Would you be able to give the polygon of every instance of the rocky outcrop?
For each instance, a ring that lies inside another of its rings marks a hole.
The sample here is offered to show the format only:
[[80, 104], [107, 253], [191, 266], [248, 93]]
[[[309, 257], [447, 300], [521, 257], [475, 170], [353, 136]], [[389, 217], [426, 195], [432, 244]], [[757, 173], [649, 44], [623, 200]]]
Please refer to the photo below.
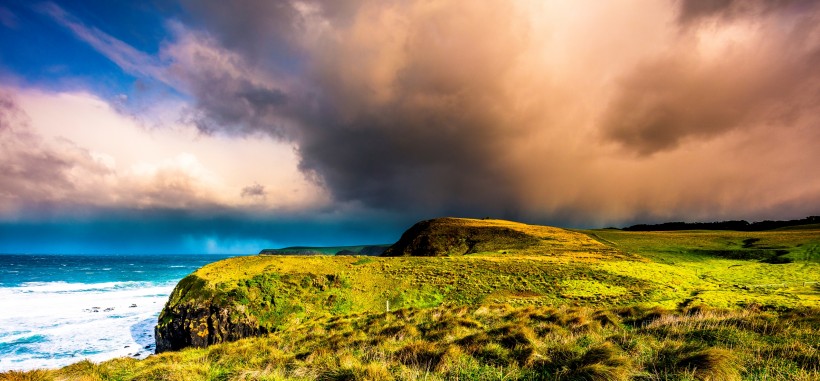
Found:
[[453, 218], [439, 218], [418, 222], [405, 232], [398, 241], [384, 252], [382, 256], [453, 256], [493, 251], [524, 248], [538, 243], [539, 239], [523, 232], [505, 226], [494, 224], [490, 221]]
[[164, 324], [160, 323], [155, 329], [156, 349], [157, 353], [189, 347], [204, 347], [217, 343], [233, 341], [246, 337], [255, 336], [266, 333], [266, 329], [257, 325], [254, 320], [238, 312], [235, 307], [228, 308], [215, 305], [204, 305], [182, 304], [173, 307], [162, 312], [169, 318]]
[[212, 344], [237, 340], [245, 337], [254, 336], [266, 333], [267, 329], [259, 325], [256, 319], [247, 312], [245, 306], [236, 303], [225, 295], [215, 294], [205, 281], [195, 275], [190, 275], [180, 281], [172, 293], [165, 307], [161, 313], [155, 331], [156, 349], [157, 353], [189, 347], [205, 347]]

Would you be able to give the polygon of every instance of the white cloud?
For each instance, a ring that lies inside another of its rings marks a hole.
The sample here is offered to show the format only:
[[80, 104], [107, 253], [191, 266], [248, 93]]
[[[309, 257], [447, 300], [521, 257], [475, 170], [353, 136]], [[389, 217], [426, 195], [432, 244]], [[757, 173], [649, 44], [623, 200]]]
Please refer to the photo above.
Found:
[[292, 146], [261, 136], [238, 138], [203, 135], [193, 126], [179, 123], [157, 127], [143, 127], [137, 120], [121, 114], [107, 102], [89, 93], [56, 93], [26, 88], [7, 88], [0, 91], [10, 95], [17, 111], [0, 110], [13, 129], [2, 129], [4, 141], [0, 153], [9, 169], [12, 163], [17, 170], [8, 173], [0, 192], [4, 202], [3, 215], [19, 213], [28, 206], [48, 204], [49, 210], [68, 205], [133, 208], [179, 208], [216, 207], [239, 208], [250, 207], [249, 200], [242, 197], [242, 190], [253, 183], [265, 187], [267, 198], [253, 200], [253, 210], [298, 210], [328, 202], [323, 190], [306, 179], [298, 169], [298, 158]]

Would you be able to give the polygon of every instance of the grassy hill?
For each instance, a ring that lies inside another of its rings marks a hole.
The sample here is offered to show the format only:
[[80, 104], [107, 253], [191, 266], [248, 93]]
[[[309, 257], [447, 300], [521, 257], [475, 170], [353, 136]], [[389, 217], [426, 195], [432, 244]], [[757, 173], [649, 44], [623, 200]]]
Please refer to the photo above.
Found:
[[[417, 223], [380, 257], [332, 256], [262, 256], [230, 258], [201, 268], [180, 282], [162, 313], [156, 330], [159, 350], [210, 346], [206, 348], [163, 353], [143, 361], [120, 359], [98, 365], [87, 363], [43, 373], [46, 380], [68, 374], [97, 379], [267, 379], [539, 379], [543, 380], [618, 379], [666, 380], [817, 379], [820, 360], [820, 230], [804, 229], [758, 232], [709, 231], [629, 232], [614, 230], [569, 230], [496, 220], [442, 219]], [[224, 343], [257, 334], [262, 337]]]
[[554, 227], [524, 224], [505, 220], [453, 218], [441, 218], [419, 222], [406, 231], [398, 241], [384, 252], [384, 256], [454, 256], [476, 254], [499, 255], [561, 255], [578, 256], [599, 255], [605, 257], [618, 256], [620, 253], [592, 239], [588, 235]]

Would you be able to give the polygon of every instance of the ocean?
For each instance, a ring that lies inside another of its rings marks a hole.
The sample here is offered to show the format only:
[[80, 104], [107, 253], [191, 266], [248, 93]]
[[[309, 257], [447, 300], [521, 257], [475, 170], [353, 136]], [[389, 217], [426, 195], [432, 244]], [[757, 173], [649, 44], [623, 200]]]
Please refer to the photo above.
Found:
[[180, 279], [202, 266], [231, 255], [10, 255], [0, 254], [0, 372], [10, 370], [29, 370], [37, 368], [56, 368], [86, 359], [97, 362], [124, 356], [143, 358], [154, 352], [154, 328], [159, 314], [173, 288]]

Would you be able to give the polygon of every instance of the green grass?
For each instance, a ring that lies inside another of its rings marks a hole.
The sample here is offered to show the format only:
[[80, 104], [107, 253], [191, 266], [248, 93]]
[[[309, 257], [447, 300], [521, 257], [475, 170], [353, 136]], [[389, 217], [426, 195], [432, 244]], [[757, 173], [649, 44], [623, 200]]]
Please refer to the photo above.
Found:
[[[545, 228], [507, 224], [546, 241], [520, 249], [509, 248], [493, 253], [483, 252], [453, 257], [259, 256], [234, 258], [206, 266], [181, 282], [168, 304], [170, 309], [183, 304], [213, 303], [244, 311], [267, 330], [281, 329], [294, 321], [326, 315], [383, 311], [388, 301], [393, 308], [432, 307], [444, 303], [471, 305], [488, 302], [544, 306], [626, 306], [635, 304], [673, 308], [702, 304], [717, 307], [741, 307], [751, 305], [780, 307], [817, 306], [820, 302], [820, 295], [812, 282], [820, 282], [820, 232], [809, 230], [768, 232], [627, 232], [612, 230], [555, 233], [554, 238], [546, 240]], [[792, 263], [774, 264], [763, 262], [758, 256], [742, 254], [766, 251], [786, 252]], [[735, 253], [733, 258], [726, 258], [725, 252]], [[563, 251], [554, 242], [564, 242]], [[594, 249], [589, 252], [580, 252], [584, 247]], [[173, 314], [163, 314], [164, 322]]]
[[391, 312], [327, 317], [292, 324], [288, 328], [268, 335], [202, 348], [194, 348], [152, 356], [142, 361], [124, 358], [96, 364], [85, 361], [59, 370], [5, 373], [0, 380], [414, 380], [728, 380], [816, 380], [820, 375], [820, 333], [817, 328], [820, 309], [800, 309], [777, 312], [754, 309], [732, 310], [701, 308], [678, 310], [631, 307], [601, 309], [585, 308], [520, 307], [492, 304], [467, 307], [449, 305], [423, 309], [410, 308]]
[[[182, 306], [213, 304], [244, 310], [268, 330], [282, 329], [293, 321], [340, 313], [358, 313], [382, 311], [388, 301], [393, 308], [432, 307], [444, 303], [471, 305], [484, 302], [501, 302], [514, 304], [555, 305], [570, 303], [581, 305], [627, 305], [639, 302], [651, 302], [658, 297], [653, 291], [656, 287], [652, 281], [621, 275], [588, 261], [573, 263], [550, 256], [521, 257], [480, 255], [476, 256], [426, 258], [405, 257], [391, 258], [369, 257], [281, 257], [273, 256], [241, 257], [207, 266], [183, 280], [169, 301], [167, 312]], [[171, 314], [164, 314], [160, 320], [167, 321]]]
[[[678, 305], [682, 299], [687, 303], [702, 303], [714, 306], [727, 307], [760, 304], [776, 307], [813, 306], [820, 304], [820, 294], [813, 288], [814, 282], [820, 282], [820, 230], [801, 229], [757, 232], [707, 231], [651, 232], [628, 232], [613, 230], [587, 231], [593, 236], [619, 250], [646, 258], [649, 262], [622, 267], [617, 263], [606, 263], [601, 265], [619, 274], [646, 279], [659, 279], [667, 285], [659, 289], [668, 297], [662, 304], [669, 306]], [[781, 257], [790, 259], [790, 263], [772, 264], [760, 260], [756, 254], [762, 251], [785, 252]], [[727, 253], [732, 253], [732, 258], [727, 258]]]

